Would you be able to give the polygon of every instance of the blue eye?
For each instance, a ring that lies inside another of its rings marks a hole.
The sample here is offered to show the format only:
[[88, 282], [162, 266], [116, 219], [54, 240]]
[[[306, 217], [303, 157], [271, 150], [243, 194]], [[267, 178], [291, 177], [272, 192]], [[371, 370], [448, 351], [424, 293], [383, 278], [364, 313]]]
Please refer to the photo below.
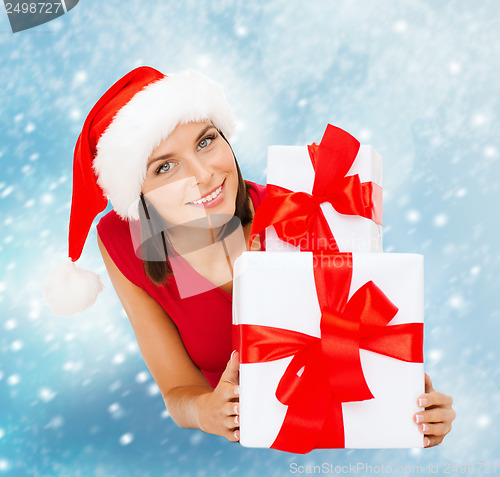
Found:
[[160, 166], [156, 171], [156, 174], [165, 173], [170, 171], [172, 167], [170, 162], [166, 162]]
[[215, 135], [211, 135], [204, 138], [199, 142], [198, 146], [198, 150], [208, 147], [211, 143], [213, 139], [215, 139], [216, 136]]

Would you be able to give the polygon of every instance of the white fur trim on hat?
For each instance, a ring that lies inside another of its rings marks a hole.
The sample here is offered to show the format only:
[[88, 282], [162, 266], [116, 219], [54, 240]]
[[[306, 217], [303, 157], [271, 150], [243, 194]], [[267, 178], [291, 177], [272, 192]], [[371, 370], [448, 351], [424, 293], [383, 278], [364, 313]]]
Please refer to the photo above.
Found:
[[132, 99], [118, 111], [109, 126], [99, 139], [97, 146], [97, 153], [92, 165], [98, 177], [97, 182], [111, 202], [117, 214], [125, 219], [138, 219], [138, 201], [145, 176], [147, 161], [153, 151], [178, 125], [194, 121], [211, 120], [218, 129], [229, 139], [235, 128], [233, 114], [227, 102], [221, 86], [196, 71], [190, 70], [179, 74], [165, 77], [149, 85], [134, 95]]

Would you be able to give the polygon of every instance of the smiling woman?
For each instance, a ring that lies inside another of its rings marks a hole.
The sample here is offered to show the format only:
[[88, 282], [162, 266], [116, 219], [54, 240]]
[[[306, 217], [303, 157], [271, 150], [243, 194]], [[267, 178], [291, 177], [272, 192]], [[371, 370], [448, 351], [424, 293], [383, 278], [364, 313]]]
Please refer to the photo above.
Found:
[[173, 132], [153, 151], [141, 192], [159, 212], [168, 224], [188, 224], [196, 219], [202, 218], [215, 211], [226, 214], [229, 221], [235, 212], [236, 197], [238, 190], [238, 172], [232, 151], [228, 143], [223, 139], [214, 126], [206, 122], [192, 122], [177, 125]]
[[[265, 187], [244, 180], [229, 142], [235, 124], [220, 85], [193, 71], [167, 77], [152, 68], [140, 67], [123, 77], [102, 96], [87, 117], [75, 149], [74, 162], [74, 185], [69, 238], [71, 262], [50, 277], [45, 284], [46, 299], [52, 307], [54, 314], [71, 315], [91, 306], [102, 287], [98, 277], [75, 266], [94, 218], [106, 207], [108, 197], [114, 209], [101, 218], [97, 226], [99, 247], [113, 286], [129, 318], [143, 357], [161, 392], [171, 416], [181, 426], [199, 428], [235, 441], [239, 439], [238, 416], [238, 356], [231, 353], [232, 266], [235, 260], [244, 250], [248, 250], [253, 213], [263, 199]], [[260, 241], [255, 239], [251, 249], [260, 250]]]
[[[221, 275], [215, 270], [210, 273], [203, 265], [218, 263], [216, 258], [208, 254], [219, 251], [220, 247], [207, 248], [216, 243], [223, 245], [239, 240], [239, 248], [232, 248], [232, 254], [226, 253], [226, 257], [232, 256], [232, 261], [245, 249], [243, 240], [235, 234], [240, 225], [247, 231], [252, 217], [244, 180], [231, 148], [223, 135], [211, 122], [203, 121], [177, 125], [173, 132], [156, 147], [150, 158], [141, 194], [143, 206], [140, 210], [148, 210], [148, 217], [141, 215], [142, 236], [147, 235], [143, 225], [154, 218], [154, 230], [165, 230], [164, 237], [153, 237], [148, 241], [141, 241], [141, 250], [145, 271], [154, 283], [161, 284], [172, 271], [168, 257], [173, 257], [173, 250], [180, 252], [193, 268], [201, 272], [211, 282], [231, 288], [232, 272], [227, 276], [228, 269], [224, 268]], [[164, 248], [167, 253], [156, 253]]]
[[[234, 128], [232, 113], [218, 84], [193, 71], [167, 76], [151, 68], [140, 67], [125, 75], [101, 97], [87, 117], [75, 148], [73, 190], [69, 236], [69, 263], [52, 273], [44, 284], [45, 298], [56, 315], [70, 316], [92, 306], [102, 287], [99, 277], [76, 266], [92, 223], [110, 199], [114, 209], [102, 217], [97, 226], [99, 248], [114, 288], [129, 318], [143, 358], [158, 386], [170, 414], [177, 424], [226, 437], [230, 441], [239, 441], [239, 353], [231, 352], [233, 263], [243, 251], [248, 250], [253, 217], [265, 195], [265, 187], [243, 179], [229, 141]], [[430, 408], [415, 418], [432, 446], [439, 443], [450, 429], [454, 414], [449, 397], [435, 392], [429, 379], [425, 394], [420, 397]], [[264, 250], [263, 236], [253, 240], [252, 250]]]

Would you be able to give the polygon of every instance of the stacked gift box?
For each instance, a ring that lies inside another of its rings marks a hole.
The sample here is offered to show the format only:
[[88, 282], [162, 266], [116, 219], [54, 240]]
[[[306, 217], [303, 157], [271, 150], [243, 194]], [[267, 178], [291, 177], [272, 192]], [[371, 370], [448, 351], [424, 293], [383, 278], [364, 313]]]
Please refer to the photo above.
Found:
[[268, 151], [267, 196], [255, 213], [252, 236], [266, 230], [265, 252], [244, 252], [234, 264], [233, 303], [234, 347], [240, 351], [240, 444], [251, 447], [268, 447], [291, 452], [304, 453], [316, 448], [394, 448], [423, 447], [423, 437], [411, 417], [418, 411], [417, 397], [424, 392], [423, 345], [423, 255], [382, 252], [382, 159], [371, 146], [362, 145], [346, 132], [329, 124], [321, 142], [307, 146], [271, 146]]

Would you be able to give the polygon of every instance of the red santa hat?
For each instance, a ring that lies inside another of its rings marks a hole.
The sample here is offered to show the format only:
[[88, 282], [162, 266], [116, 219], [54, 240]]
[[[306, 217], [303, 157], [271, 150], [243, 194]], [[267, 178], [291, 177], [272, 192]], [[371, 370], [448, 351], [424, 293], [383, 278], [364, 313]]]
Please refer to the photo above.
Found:
[[234, 118], [220, 85], [197, 72], [190, 70], [179, 74], [166, 76], [151, 67], [139, 67], [130, 72], [115, 83], [98, 101], [87, 116], [74, 151], [73, 180], [73, 190], [69, 231], [69, 262], [49, 274], [43, 286], [44, 300], [52, 309], [52, 313], [59, 316], [71, 316], [92, 306], [103, 287], [100, 277], [93, 272], [81, 269], [75, 263], [80, 257], [90, 228], [96, 216], [106, 208], [109, 199], [118, 215], [125, 220], [138, 220], [141, 188], [145, 178], [147, 161], [153, 151], [178, 125], [194, 121], [210, 120], [229, 140], [234, 130]]

